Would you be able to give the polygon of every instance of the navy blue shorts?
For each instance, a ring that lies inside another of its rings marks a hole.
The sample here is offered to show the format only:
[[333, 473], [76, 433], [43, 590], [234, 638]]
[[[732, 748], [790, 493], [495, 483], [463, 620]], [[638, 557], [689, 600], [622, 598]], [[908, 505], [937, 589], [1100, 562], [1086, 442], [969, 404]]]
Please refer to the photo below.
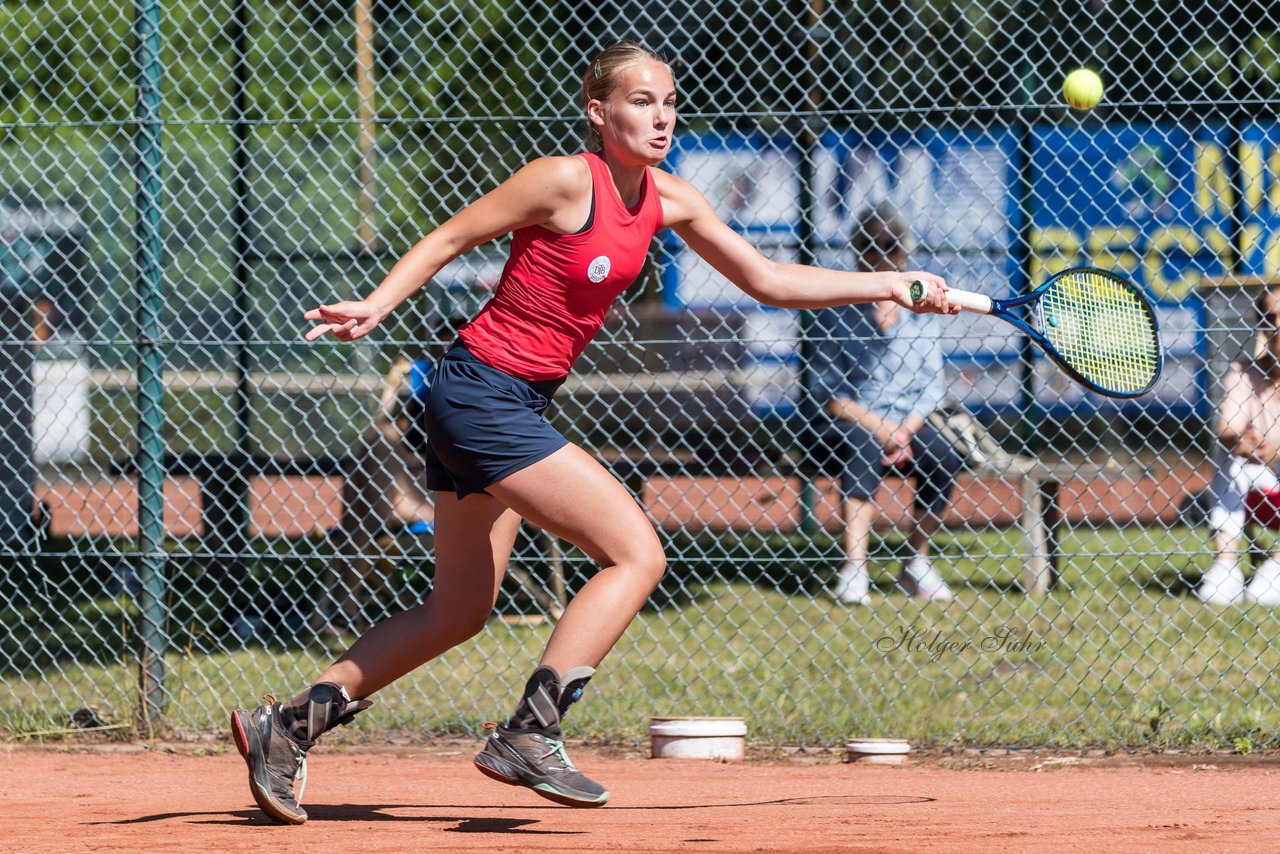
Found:
[[509, 475], [543, 459], [569, 443], [542, 415], [563, 379], [535, 382], [523, 380], [485, 364], [458, 341], [447, 351], [436, 367], [421, 418], [427, 439], [424, 456], [428, 489], [455, 492], [459, 498], [484, 491], [487, 487]]
[[[825, 469], [837, 475], [842, 497], [869, 500], [873, 498], [888, 471], [882, 463], [883, 449], [872, 433], [860, 425], [835, 418], [818, 437], [818, 456], [827, 460]], [[914, 436], [911, 443], [913, 459], [901, 473], [916, 481], [913, 505], [918, 512], [925, 511], [940, 515], [948, 504], [958, 474], [963, 467], [963, 461], [950, 443], [930, 423], [925, 423]]]

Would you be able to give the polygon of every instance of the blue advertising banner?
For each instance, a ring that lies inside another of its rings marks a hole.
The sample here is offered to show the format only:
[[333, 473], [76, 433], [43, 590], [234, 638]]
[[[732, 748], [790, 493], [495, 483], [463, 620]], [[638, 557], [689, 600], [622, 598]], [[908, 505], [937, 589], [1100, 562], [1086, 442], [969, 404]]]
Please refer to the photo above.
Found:
[[[1235, 198], [1227, 166], [1228, 132], [1216, 124], [1191, 127], [1159, 125], [1043, 127], [1032, 130], [1032, 201], [1026, 276], [1010, 252], [1019, 239], [1016, 141], [1012, 131], [865, 136], [826, 134], [814, 155], [814, 223], [819, 263], [848, 268], [847, 238], [860, 210], [888, 200], [904, 214], [920, 241], [912, 265], [941, 272], [954, 286], [1002, 297], [1070, 266], [1090, 265], [1115, 270], [1142, 286], [1157, 304], [1167, 352], [1166, 376], [1151, 395], [1123, 405], [1185, 410], [1205, 405], [1205, 305], [1198, 290], [1204, 278], [1222, 276], [1230, 257], [1230, 221]], [[800, 219], [797, 155], [789, 137], [760, 135], [682, 137], [670, 157], [673, 170], [700, 188], [725, 220], [748, 235], [765, 254], [782, 261], [795, 259]], [[947, 321], [942, 341], [955, 395], [975, 408], [1016, 406], [1020, 399], [1017, 335], [1000, 322], [970, 315]], [[1280, 274], [1280, 126], [1253, 124], [1241, 131], [1245, 227], [1240, 273], [1252, 275]], [[674, 262], [668, 266], [664, 300], [673, 307], [715, 307], [753, 312], [755, 305], [672, 238], [666, 246]], [[1041, 405], [1052, 408], [1113, 407], [1118, 403], [1084, 393], [1043, 359], [1036, 366], [1035, 394]], [[770, 329], [769, 352], [774, 361], [793, 344], [799, 329], [774, 319], [748, 323], [747, 330]], [[794, 395], [790, 387], [764, 393], [771, 406]], [[770, 382], [793, 385], [795, 377], [783, 370]]]

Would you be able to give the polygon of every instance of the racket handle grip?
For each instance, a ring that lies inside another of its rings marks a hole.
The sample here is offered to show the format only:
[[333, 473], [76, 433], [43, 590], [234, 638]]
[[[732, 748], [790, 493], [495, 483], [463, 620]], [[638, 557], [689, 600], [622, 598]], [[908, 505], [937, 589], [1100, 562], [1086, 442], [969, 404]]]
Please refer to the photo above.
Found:
[[[993, 300], [984, 294], [951, 288], [946, 293], [949, 304], [958, 306], [962, 309], [975, 313], [990, 314], [993, 309]], [[922, 280], [914, 280], [910, 288], [910, 295], [913, 302], [924, 298], [928, 294], [930, 287], [929, 283]]]

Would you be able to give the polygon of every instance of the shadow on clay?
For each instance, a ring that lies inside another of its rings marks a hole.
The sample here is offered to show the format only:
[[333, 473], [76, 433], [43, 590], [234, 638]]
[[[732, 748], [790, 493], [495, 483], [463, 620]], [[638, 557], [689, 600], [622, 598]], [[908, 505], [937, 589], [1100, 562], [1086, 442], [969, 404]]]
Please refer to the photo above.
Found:
[[[450, 804], [422, 804], [336, 805], [310, 804], [307, 809], [311, 821], [351, 821], [370, 822], [381, 821], [426, 822], [457, 825], [443, 829], [451, 832], [550, 835], [582, 835], [583, 831], [540, 830], [526, 826], [537, 824], [539, 819], [445, 815], [404, 815], [404, 811], [434, 810], [479, 811], [564, 811], [565, 806], [537, 805], [517, 807], [506, 805], [483, 806]], [[603, 808], [608, 811], [625, 810], [679, 811], [778, 806], [856, 806], [921, 804], [935, 802], [933, 797], [901, 795], [821, 795], [750, 802], [610, 806]], [[249, 810], [162, 813], [104, 822], [87, 822], [86, 825], [127, 825], [182, 819], [199, 824], [262, 825], [273, 824], [255, 809]]]

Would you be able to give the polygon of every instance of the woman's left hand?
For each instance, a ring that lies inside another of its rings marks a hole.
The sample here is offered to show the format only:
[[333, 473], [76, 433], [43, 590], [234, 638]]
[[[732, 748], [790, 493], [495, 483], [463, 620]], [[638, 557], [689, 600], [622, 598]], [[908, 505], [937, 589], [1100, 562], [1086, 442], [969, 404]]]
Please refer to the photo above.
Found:
[[388, 312], [367, 300], [341, 302], [330, 305], [323, 305], [306, 312], [304, 319], [320, 322], [305, 334], [305, 339], [311, 341], [329, 333], [340, 341], [347, 342], [353, 341], [365, 336], [383, 320]]

